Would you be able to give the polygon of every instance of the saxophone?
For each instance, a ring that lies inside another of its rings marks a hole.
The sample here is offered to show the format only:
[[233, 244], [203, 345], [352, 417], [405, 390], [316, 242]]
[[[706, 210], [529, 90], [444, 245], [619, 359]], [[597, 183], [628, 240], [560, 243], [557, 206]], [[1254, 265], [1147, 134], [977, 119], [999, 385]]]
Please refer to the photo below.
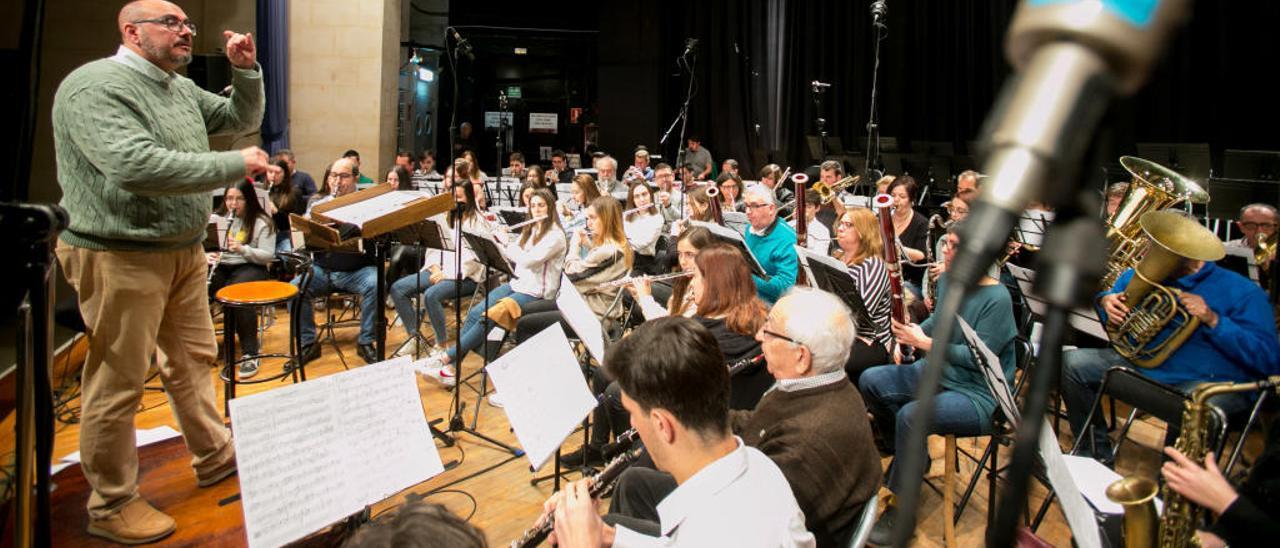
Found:
[[[1108, 487], [1106, 493], [1109, 499], [1124, 506], [1124, 546], [1128, 548], [1200, 546], [1196, 531], [1203, 521], [1205, 511], [1172, 489], [1166, 484], [1160, 492], [1164, 505], [1164, 515], [1157, 517], [1153, 499], [1157, 489], [1155, 481], [1142, 477], [1130, 476], [1115, 482]], [[1220, 394], [1274, 390], [1280, 383], [1280, 376], [1273, 376], [1265, 380], [1243, 383], [1220, 382], [1203, 384], [1195, 388], [1184, 405], [1181, 430], [1174, 447], [1192, 461], [1202, 463], [1209, 449], [1210, 415], [1209, 399]]]

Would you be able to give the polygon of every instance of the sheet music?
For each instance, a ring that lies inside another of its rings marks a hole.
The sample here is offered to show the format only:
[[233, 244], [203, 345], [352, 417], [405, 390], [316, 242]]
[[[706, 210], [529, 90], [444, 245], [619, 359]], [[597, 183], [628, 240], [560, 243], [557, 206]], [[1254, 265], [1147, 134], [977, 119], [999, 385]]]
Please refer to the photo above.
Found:
[[1047, 227], [1052, 223], [1055, 216], [1055, 212], [1035, 209], [1024, 211], [1015, 229], [1018, 233], [1018, 240], [1025, 244], [1037, 246], [1042, 246]]
[[[1102, 548], [1101, 539], [1096, 521], [1067, 470], [1060, 447], [1047, 419], [1043, 419], [1037, 445], [1050, 486], [1057, 494], [1065, 516], [1077, 545], [1083, 548]], [[1020, 422], [1020, 414], [1011, 388], [1004, 374], [999, 359], [978, 336], [975, 330], [962, 318], [957, 318], [960, 329], [984, 376], [988, 389], [1012, 425], [1016, 428]]]
[[603, 328], [599, 320], [573, 284], [566, 275], [562, 274], [559, 292], [556, 301], [557, 306], [566, 321], [574, 331], [587, 349], [592, 358], [599, 364], [604, 364], [605, 350]]
[[387, 497], [444, 471], [428, 427], [408, 356], [358, 369], [231, 400], [230, 404], [248, 542], [250, 546], [278, 546], [303, 537]]
[[412, 191], [393, 191], [352, 204], [324, 212], [323, 215], [334, 220], [351, 224], [363, 228], [364, 223], [395, 211], [414, 201], [431, 197], [425, 192], [414, 190]]
[[503, 409], [533, 469], [540, 468], [549, 459], [583, 419], [597, 404], [588, 387], [564, 331], [559, 324], [553, 324], [496, 360], [486, 368], [503, 399]]
[[[135, 447], [139, 448], [165, 440], [177, 437], [181, 435], [178, 431], [167, 425], [149, 429], [137, 429], [135, 435]], [[81, 462], [81, 453], [78, 450], [64, 457], [60, 460], [66, 463], [77, 463]]]

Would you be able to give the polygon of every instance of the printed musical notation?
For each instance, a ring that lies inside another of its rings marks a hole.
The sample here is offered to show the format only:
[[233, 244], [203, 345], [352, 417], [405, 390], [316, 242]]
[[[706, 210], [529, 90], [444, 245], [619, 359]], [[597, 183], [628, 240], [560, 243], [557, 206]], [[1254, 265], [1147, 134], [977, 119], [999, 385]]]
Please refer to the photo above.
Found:
[[246, 529], [249, 546], [279, 546], [305, 536], [400, 491], [443, 472], [443, 467], [429, 430], [414, 377], [406, 357], [230, 401]]

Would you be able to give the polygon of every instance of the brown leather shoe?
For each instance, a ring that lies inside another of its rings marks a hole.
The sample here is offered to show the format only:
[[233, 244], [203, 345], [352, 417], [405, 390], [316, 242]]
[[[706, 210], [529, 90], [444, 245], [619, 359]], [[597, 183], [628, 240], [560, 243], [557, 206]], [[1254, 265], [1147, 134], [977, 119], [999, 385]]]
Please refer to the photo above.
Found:
[[204, 477], [200, 477], [197, 473], [197, 486], [202, 488], [211, 486], [218, 483], [229, 476], [236, 474], [237, 470], [236, 460], [233, 457], [230, 461], [218, 469]]
[[98, 519], [91, 518], [87, 530], [89, 534], [105, 538], [118, 543], [131, 545], [154, 542], [166, 537], [175, 531], [176, 523], [171, 517], [157, 510], [141, 497], [123, 506], [119, 511], [104, 518]]

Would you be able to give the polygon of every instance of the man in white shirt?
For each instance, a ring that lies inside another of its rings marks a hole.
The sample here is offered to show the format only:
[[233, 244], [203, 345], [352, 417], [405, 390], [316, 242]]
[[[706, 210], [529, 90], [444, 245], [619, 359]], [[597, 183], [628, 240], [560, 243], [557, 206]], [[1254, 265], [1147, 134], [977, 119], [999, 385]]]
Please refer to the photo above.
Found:
[[656, 467], [672, 475], [679, 486], [657, 506], [660, 522], [660, 537], [645, 536], [622, 526], [610, 527], [600, 519], [586, 479], [572, 484], [549, 500], [546, 508], [555, 514], [554, 542], [567, 547], [603, 546], [814, 546], [814, 537], [805, 528], [805, 519], [783, 474], [769, 458], [730, 433], [728, 412], [729, 375], [713, 335], [693, 319], [670, 317], [646, 322], [613, 348], [604, 368], [621, 386], [622, 402]]
[[1238, 215], [1236, 225], [1242, 234], [1241, 238], [1228, 241], [1226, 245], [1230, 247], [1240, 247], [1253, 250], [1259, 240], [1264, 240], [1277, 229], [1278, 216], [1276, 208], [1268, 204], [1262, 203], [1253, 203], [1242, 207]]

